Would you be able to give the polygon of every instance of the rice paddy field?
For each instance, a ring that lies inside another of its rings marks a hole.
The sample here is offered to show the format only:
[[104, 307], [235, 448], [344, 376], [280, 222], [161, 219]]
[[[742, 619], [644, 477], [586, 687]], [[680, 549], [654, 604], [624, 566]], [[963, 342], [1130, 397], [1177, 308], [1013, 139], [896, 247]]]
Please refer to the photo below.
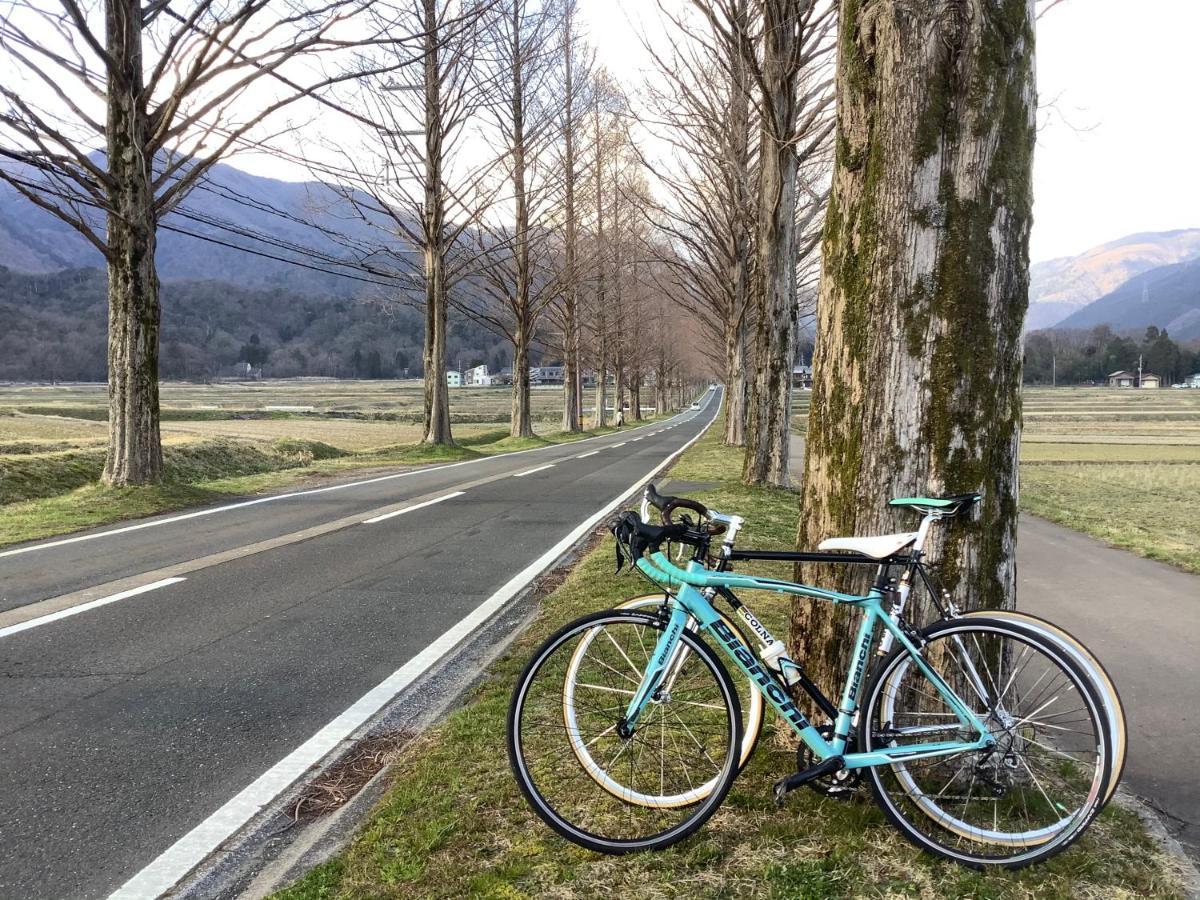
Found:
[[[1108, 543], [1200, 573], [1200, 390], [1079, 388], [1025, 388], [1023, 435], [1021, 453], [1021, 509], [1089, 534]], [[804, 432], [810, 393], [798, 392], [794, 407], [795, 430]]]

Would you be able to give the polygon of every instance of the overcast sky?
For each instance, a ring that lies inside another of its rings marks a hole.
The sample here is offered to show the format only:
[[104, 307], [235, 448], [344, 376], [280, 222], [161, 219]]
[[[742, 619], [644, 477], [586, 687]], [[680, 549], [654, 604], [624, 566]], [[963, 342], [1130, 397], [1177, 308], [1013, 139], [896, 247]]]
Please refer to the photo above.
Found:
[[[1030, 252], [1034, 261], [1073, 254], [1133, 232], [1200, 227], [1200, 32], [1200, 2], [1191, 0], [1066, 0], [1038, 21], [1037, 81], [1043, 110], [1035, 162], [1035, 221]], [[632, 82], [645, 62], [635, 28], [645, 26], [654, 0], [621, 0], [619, 13], [613, 0], [583, 0], [585, 17], [602, 62]]]

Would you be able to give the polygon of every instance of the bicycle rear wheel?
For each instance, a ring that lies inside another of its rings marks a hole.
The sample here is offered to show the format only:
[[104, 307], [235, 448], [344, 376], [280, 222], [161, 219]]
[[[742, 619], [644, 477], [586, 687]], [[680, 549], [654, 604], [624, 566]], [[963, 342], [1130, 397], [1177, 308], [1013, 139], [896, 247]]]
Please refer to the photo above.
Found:
[[[1104, 803], [1112, 770], [1111, 734], [1104, 711], [1104, 700], [1076, 663], [1055, 643], [998, 618], [974, 616], [938, 623], [925, 630], [921, 656], [985, 724], [995, 741], [993, 747], [946, 756], [902, 761], [871, 768], [870, 777], [877, 802], [895, 825], [918, 846], [971, 867], [994, 865], [1016, 868], [1045, 860], [1077, 839]], [[977, 735], [964, 727], [909, 653], [900, 647], [882, 662], [868, 692], [859, 733], [863, 750], [907, 747], [938, 741], [973, 741]]]
[[1057, 625], [1039, 616], [1016, 610], [968, 612], [965, 617], [980, 616], [999, 618], [1019, 628], [1026, 628], [1053, 642], [1076, 662], [1104, 700], [1104, 709], [1109, 727], [1109, 739], [1112, 750], [1112, 772], [1104, 798], [1106, 804], [1113, 796], [1122, 776], [1126, 760], [1127, 743], [1127, 725], [1121, 698], [1109, 674], [1103, 665], [1081, 641]]
[[659, 618], [635, 612], [613, 610], [586, 616], [562, 628], [538, 649], [515, 685], [508, 721], [508, 751], [516, 781], [535, 812], [559, 834], [588, 849], [611, 854], [664, 848], [692, 834], [719, 806], [737, 773], [742, 726], [736, 687], [716, 654], [695, 634], [685, 630], [680, 637], [680, 657], [669, 678], [646, 705], [634, 733], [624, 738], [618, 729], [664, 627]]

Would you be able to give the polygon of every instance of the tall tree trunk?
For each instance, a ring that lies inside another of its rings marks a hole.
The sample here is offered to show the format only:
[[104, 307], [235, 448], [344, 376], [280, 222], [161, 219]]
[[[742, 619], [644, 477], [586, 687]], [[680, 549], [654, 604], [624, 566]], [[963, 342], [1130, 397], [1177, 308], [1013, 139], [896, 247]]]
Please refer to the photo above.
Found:
[[791, 378], [796, 312], [795, 271], [796, 250], [795, 225], [797, 159], [792, 140], [796, 115], [796, 73], [790, 61], [797, 51], [797, 24], [803, 4], [797, 0], [776, 0], [763, 4], [762, 73], [764, 88], [760, 150], [757, 274], [759, 282], [757, 292], [756, 368], [747, 411], [747, 430], [743, 480], [752, 484], [768, 484], [784, 487], [789, 485], [788, 464], [790, 433]]
[[726, 387], [726, 419], [723, 440], [727, 446], [742, 446], [745, 442], [746, 395], [747, 389], [745, 347], [745, 331], [739, 322], [727, 324], [725, 336], [725, 349], [726, 371], [724, 380]]
[[595, 409], [593, 421], [593, 428], [603, 428], [607, 423], [607, 367], [608, 363], [607, 350], [607, 338], [602, 333], [600, 341], [595, 391]]
[[[952, 523], [936, 529], [927, 552], [938, 563], [944, 585], [964, 608], [1006, 608], [1014, 605], [1022, 324], [1027, 303], [1032, 154], [1035, 134], [1034, 28], [1032, 0], [911, 3], [889, 0], [871, 4], [869, 20], [857, 0], [842, 0], [837, 85], [838, 122], [836, 167], [824, 238], [814, 375], [798, 543], [807, 548], [826, 536], [910, 530], [915, 514], [886, 507], [889, 496], [982, 490], [984, 497], [978, 521]], [[846, 651], [843, 615], [832, 606], [805, 602], [793, 606], [792, 638], [800, 655], [827, 688]], [[798, 575], [834, 587], [856, 587], [844, 573], [806, 566]]]
[[641, 402], [641, 374], [635, 374], [630, 381], [630, 404], [632, 417], [634, 421], [642, 421]]
[[156, 220], [151, 164], [146, 151], [150, 126], [142, 104], [143, 76], [141, 4], [132, 0], [110, 0], [105, 4], [107, 52], [114, 62], [108, 76], [106, 136], [110, 212], [107, 218], [109, 436], [103, 481], [114, 486], [155, 483], [162, 477], [158, 371], [160, 315], [159, 282], [155, 266]]
[[423, 444], [452, 445], [448, 387], [446, 382], [448, 286], [446, 280], [447, 241], [445, 232], [444, 191], [442, 170], [444, 130], [442, 116], [440, 64], [441, 35], [439, 31], [437, 0], [424, 0], [423, 15], [425, 34], [423, 83], [424, 87], [425, 185], [422, 230], [425, 283], [425, 332], [423, 350], [424, 380], [424, 425]]
[[425, 302], [425, 335], [423, 351], [424, 381], [424, 427], [423, 444], [453, 445], [451, 429], [448, 386], [446, 380], [447, 356], [446, 342], [447, 330], [447, 303], [443, 255], [433, 248], [427, 247], [424, 256], [426, 281]]
[[513, 382], [511, 425], [511, 437], [533, 437], [531, 421], [530, 404], [530, 379], [529, 352], [530, 336], [524, 323], [518, 323], [514, 336]]
[[512, 409], [510, 432], [511, 437], [533, 437], [530, 412], [529, 343], [533, 326], [531, 291], [529, 208], [526, 162], [524, 71], [527, 49], [522, 46], [520, 35], [522, 4], [514, 3], [511, 8], [512, 48], [511, 94], [510, 98], [512, 118], [512, 184], [515, 209], [514, 228], [515, 295], [512, 300], [514, 324], [514, 372]]
[[573, 5], [567, 5], [564, 10], [563, 25], [563, 49], [565, 61], [563, 138], [564, 142], [564, 273], [565, 287], [563, 325], [564, 403], [562, 430], [570, 433], [582, 430], [581, 409], [580, 336], [575, 183], [578, 174], [576, 165], [575, 66], [573, 31], [575, 9]]

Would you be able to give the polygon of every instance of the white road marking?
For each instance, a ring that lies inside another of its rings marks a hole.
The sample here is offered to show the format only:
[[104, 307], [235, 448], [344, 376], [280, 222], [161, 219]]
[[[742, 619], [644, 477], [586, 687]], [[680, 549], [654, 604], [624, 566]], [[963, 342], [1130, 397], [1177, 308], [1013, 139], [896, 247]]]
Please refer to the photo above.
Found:
[[638, 437], [636, 438], [632, 438], [630, 442], [636, 442], [642, 440], [642, 437]]
[[577, 456], [576, 458], [580, 459], [595, 455], [599, 453], [599, 450], [593, 450]]
[[626, 445], [627, 442], [619, 442], [621, 443], [612, 444], [610, 449], [615, 449]]
[[182, 577], [171, 577], [62, 610], [22, 622], [0, 629], [0, 638], [40, 626], [47, 623], [72, 616], [131, 597], [187, 580]]
[[426, 648], [258, 778], [110, 895], [110, 900], [145, 900], [163, 895], [202, 863], [210, 854], [292, 784], [369, 721], [396, 696], [478, 628], [620, 504], [670, 464], [703, 435], [711, 421], [700, 432], [576, 528]]
[[[157, 518], [103, 531], [85, 534], [0, 551], [0, 558], [56, 548], [67, 545], [104, 538], [221, 513], [262, 504], [299, 497], [314, 495], [393, 480], [436, 471], [476, 464], [497, 459], [562, 447], [560, 443], [437, 466], [418, 467], [408, 471], [318, 488], [273, 495], [194, 511], [164, 518]], [[598, 435], [572, 442], [576, 444], [595, 440], [604, 435]]]
[[416, 504], [401, 509], [363, 520], [363, 524], [372, 524], [380, 522], [426, 507], [463, 495], [466, 491], [457, 491], [446, 495]]
[[548, 464], [529, 470], [524, 471], [519, 473], [515, 473], [512, 477], [523, 477], [554, 467], [556, 464]]

